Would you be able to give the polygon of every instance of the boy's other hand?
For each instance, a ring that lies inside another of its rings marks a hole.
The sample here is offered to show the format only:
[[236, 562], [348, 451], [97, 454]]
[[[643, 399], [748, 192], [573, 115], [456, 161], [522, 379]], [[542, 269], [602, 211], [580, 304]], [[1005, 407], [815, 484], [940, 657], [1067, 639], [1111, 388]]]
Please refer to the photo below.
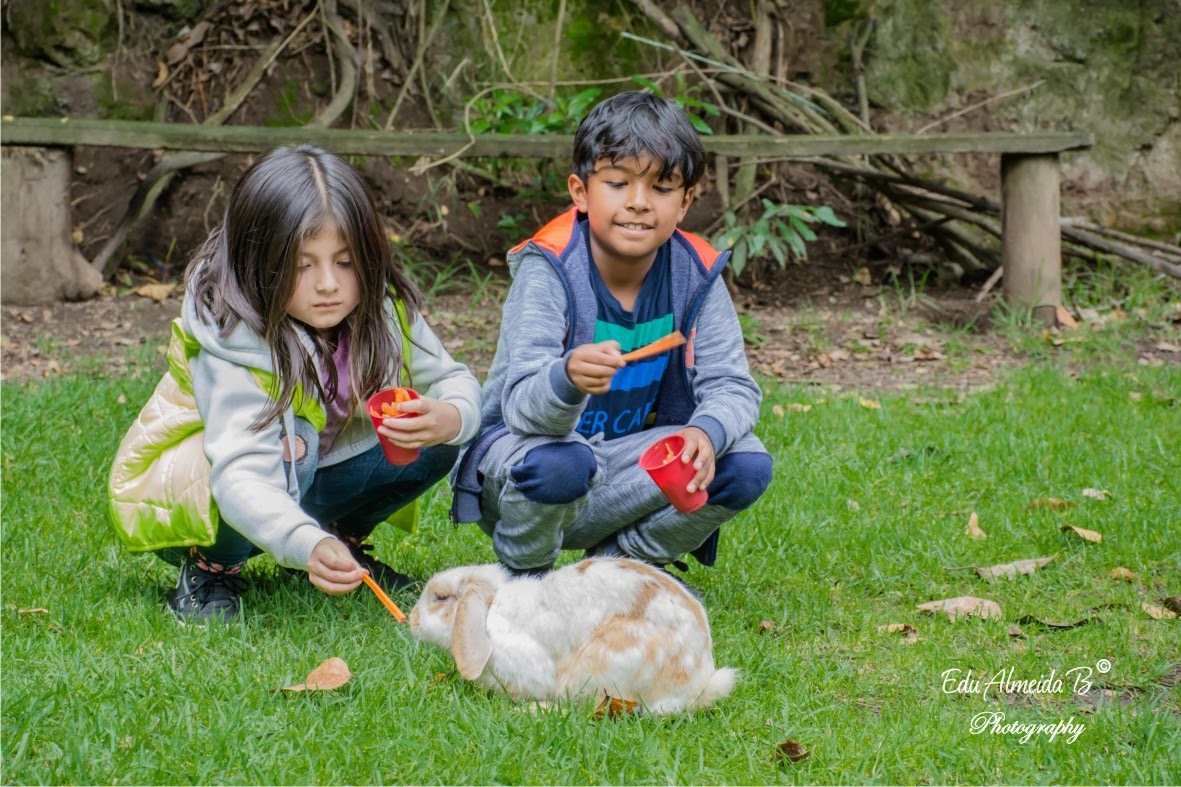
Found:
[[329, 536], [319, 541], [314, 548], [307, 564], [310, 583], [322, 591], [331, 595], [340, 595], [354, 590], [361, 582], [365, 572], [351, 555], [345, 545], [336, 538]]
[[384, 419], [378, 431], [389, 439], [396, 445], [406, 449], [414, 449], [444, 443], [455, 438], [461, 432], [462, 420], [459, 410], [455, 405], [436, 399], [424, 397], [398, 403], [398, 411], [404, 413], [415, 413], [418, 417], [388, 418]]
[[700, 489], [706, 489], [714, 478], [716, 466], [716, 459], [713, 446], [707, 434], [702, 430], [696, 427], [686, 427], [677, 433], [684, 438], [684, 448], [680, 457], [682, 462], [692, 462], [696, 471], [694, 476], [687, 486], [687, 492], [693, 493]]
[[623, 359], [619, 343], [613, 339], [598, 343], [581, 345], [575, 348], [567, 358], [566, 371], [571, 382], [582, 392], [590, 395], [605, 394], [610, 390], [614, 373], [627, 364]]

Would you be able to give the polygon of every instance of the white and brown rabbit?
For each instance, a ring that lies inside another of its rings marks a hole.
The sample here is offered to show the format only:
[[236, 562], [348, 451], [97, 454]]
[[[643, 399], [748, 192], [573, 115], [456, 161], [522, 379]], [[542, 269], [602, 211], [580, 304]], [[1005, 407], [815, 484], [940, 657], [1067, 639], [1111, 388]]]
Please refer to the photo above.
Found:
[[580, 697], [610, 698], [637, 703], [644, 712], [666, 714], [706, 707], [730, 693], [738, 677], [736, 670], [715, 668], [709, 624], [703, 606], [674, 578], [640, 561], [615, 558], [594, 558], [571, 564], [542, 578], [512, 578], [497, 564], [458, 567], [440, 572], [430, 579], [409, 617], [412, 634], [423, 641], [451, 651], [461, 676], [517, 700], [548, 701]]

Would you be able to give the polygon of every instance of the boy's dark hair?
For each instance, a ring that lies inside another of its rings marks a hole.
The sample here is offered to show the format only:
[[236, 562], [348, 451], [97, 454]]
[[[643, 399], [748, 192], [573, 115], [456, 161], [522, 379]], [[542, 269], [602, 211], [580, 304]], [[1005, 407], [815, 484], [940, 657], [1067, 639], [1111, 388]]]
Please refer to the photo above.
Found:
[[685, 112], [673, 102], [645, 92], [633, 91], [615, 95], [594, 107], [580, 123], [575, 136], [573, 148], [573, 172], [586, 183], [597, 162], [605, 158], [615, 162], [629, 158], [643, 159], [649, 157], [660, 164], [659, 179], [667, 179], [679, 170], [685, 188], [693, 187], [704, 174], [705, 152], [697, 133]]

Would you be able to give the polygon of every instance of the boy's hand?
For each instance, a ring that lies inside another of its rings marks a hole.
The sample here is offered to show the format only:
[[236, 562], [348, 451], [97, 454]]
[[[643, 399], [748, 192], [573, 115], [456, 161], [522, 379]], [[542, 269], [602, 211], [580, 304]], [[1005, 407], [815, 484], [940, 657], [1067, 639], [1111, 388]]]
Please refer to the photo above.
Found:
[[413, 449], [445, 443], [453, 439], [461, 432], [462, 420], [458, 408], [449, 403], [433, 398], [421, 398], [402, 402], [396, 406], [401, 413], [418, 413], [417, 417], [385, 418], [378, 430], [383, 435], [402, 448]]
[[332, 537], [326, 537], [316, 544], [308, 561], [307, 566], [310, 582], [322, 591], [331, 595], [340, 595], [354, 590], [361, 582], [365, 571], [357, 563], [342, 542]]
[[573, 384], [582, 392], [591, 395], [608, 393], [613, 377], [617, 370], [626, 366], [618, 342], [613, 339], [598, 343], [580, 345], [573, 350], [567, 359], [566, 366], [567, 375]]
[[687, 486], [687, 492], [693, 493], [700, 489], [706, 489], [714, 478], [716, 466], [714, 450], [711, 441], [704, 431], [696, 427], [686, 427], [677, 433], [684, 438], [684, 448], [680, 457], [682, 462], [692, 462], [696, 472]]

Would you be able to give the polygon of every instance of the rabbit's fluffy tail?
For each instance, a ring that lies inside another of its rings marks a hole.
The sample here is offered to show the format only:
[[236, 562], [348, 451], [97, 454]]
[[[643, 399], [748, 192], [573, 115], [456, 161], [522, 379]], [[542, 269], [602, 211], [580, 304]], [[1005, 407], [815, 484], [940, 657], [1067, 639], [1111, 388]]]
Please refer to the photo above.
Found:
[[725, 697], [732, 691], [739, 677], [739, 672], [732, 668], [723, 668], [715, 671], [707, 683], [698, 701], [701, 706], [708, 706]]

